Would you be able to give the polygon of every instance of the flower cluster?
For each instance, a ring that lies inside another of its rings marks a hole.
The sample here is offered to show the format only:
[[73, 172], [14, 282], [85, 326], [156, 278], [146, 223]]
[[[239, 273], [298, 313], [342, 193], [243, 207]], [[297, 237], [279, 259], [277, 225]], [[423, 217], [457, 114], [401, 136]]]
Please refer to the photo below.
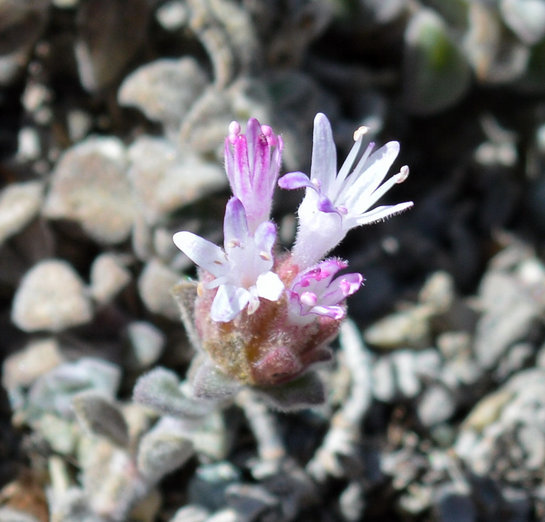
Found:
[[[341, 169], [337, 172], [336, 150], [329, 121], [323, 113], [315, 117], [310, 177], [301, 172], [291, 172], [279, 178], [283, 145], [282, 138], [255, 119], [249, 119], [245, 135], [237, 122], [231, 123], [225, 143], [225, 167], [233, 195], [227, 203], [223, 227], [224, 249], [186, 230], [174, 234], [174, 242], [200, 269], [194, 308], [184, 317], [189, 317], [201, 355], [197, 369], [192, 372], [195, 395], [208, 398], [225, 395], [225, 387], [232, 389], [245, 384], [267, 391], [289, 384], [295, 391], [295, 398], [288, 392], [276, 396], [276, 405], [287, 408], [317, 401], [316, 381], [308, 378], [309, 370], [314, 364], [330, 359], [331, 355], [327, 345], [336, 334], [346, 313], [346, 299], [361, 287], [364, 278], [358, 273], [341, 273], [349, 265], [344, 261], [327, 255], [352, 228], [382, 220], [412, 206], [412, 201], [390, 206], [372, 207], [394, 184], [403, 182], [408, 174], [407, 166], [382, 183], [399, 151], [398, 142], [390, 142], [375, 151], [374, 145], [364, 142], [365, 128], [360, 128], [354, 135], [355, 143]], [[305, 189], [305, 194], [298, 211], [298, 231], [292, 252], [275, 252], [277, 229], [270, 217], [274, 190], [277, 185], [283, 189]]]

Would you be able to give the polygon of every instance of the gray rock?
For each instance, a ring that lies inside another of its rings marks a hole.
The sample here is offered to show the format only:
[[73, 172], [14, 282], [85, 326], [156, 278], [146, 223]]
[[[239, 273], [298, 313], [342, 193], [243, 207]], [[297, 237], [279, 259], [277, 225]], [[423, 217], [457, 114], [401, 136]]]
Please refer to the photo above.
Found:
[[209, 81], [203, 69], [194, 58], [185, 57], [179, 60], [171, 59], [161, 59], [141, 67], [129, 75], [124, 81], [120, 88], [118, 95], [118, 100], [121, 105], [135, 107], [141, 110], [150, 120], [162, 123], [168, 131], [176, 131], [192, 105], [202, 93]]
[[416, 362], [414, 353], [407, 350], [400, 350], [391, 358], [396, 372], [397, 382], [401, 395], [408, 398], [412, 398], [416, 396], [420, 390], [420, 383], [416, 374]]
[[129, 341], [129, 345], [131, 349], [131, 360], [128, 362], [135, 368], [141, 370], [151, 365], [158, 359], [162, 352], [166, 342], [166, 337], [163, 332], [150, 323], [143, 321], [134, 321], [127, 326], [127, 334]]
[[15, 183], [7, 186], [0, 192], [0, 246], [8, 238], [22, 230], [38, 213], [42, 204], [43, 186], [42, 182], [27, 182], [25, 183]]
[[526, 292], [521, 291], [521, 284], [510, 275], [496, 271], [492, 271], [487, 274], [482, 282], [480, 294], [485, 312], [477, 324], [474, 345], [475, 355], [480, 365], [484, 368], [491, 368], [495, 366], [511, 345], [526, 338], [540, 319], [542, 314], [537, 302], [527, 296]]
[[424, 426], [429, 427], [439, 424], [447, 420], [454, 414], [456, 407], [456, 402], [452, 391], [441, 385], [433, 385], [426, 389], [421, 396], [417, 405], [417, 415], [420, 421]]
[[226, 175], [220, 165], [204, 161], [188, 149], [181, 150], [176, 148], [166, 140], [145, 136], [136, 140], [129, 150], [129, 157], [131, 164], [129, 175], [139, 211], [143, 211], [148, 223], [155, 223], [170, 213], [212, 191], [225, 187], [227, 183]]
[[64, 358], [56, 340], [52, 338], [45, 338], [32, 340], [22, 349], [12, 354], [6, 358], [3, 364], [2, 377], [2, 384], [7, 390], [11, 390], [17, 387], [28, 387], [39, 377], [45, 374], [63, 362]]
[[505, 22], [526, 45], [533, 45], [539, 42], [545, 35], [545, 4], [539, 0], [502, 0], [499, 5]]
[[387, 357], [382, 357], [374, 364], [372, 373], [373, 377], [373, 395], [379, 400], [386, 402], [391, 402], [396, 395], [397, 389], [394, 377], [394, 371], [390, 359]]
[[111, 302], [115, 297], [131, 280], [131, 274], [125, 267], [120, 257], [110, 253], [105, 253], [98, 256], [94, 261], [91, 267], [90, 280], [90, 291], [91, 295], [98, 303], [103, 304]]
[[159, 314], [174, 320], [179, 320], [180, 316], [178, 308], [171, 294], [171, 288], [179, 281], [180, 276], [158, 260], [154, 259], [147, 263], [138, 280], [138, 288], [141, 297], [148, 310], [154, 313]]
[[169, 31], [174, 31], [178, 30], [188, 22], [189, 12], [188, 14], [187, 6], [180, 0], [170, 0], [159, 6], [156, 12], [156, 18], [163, 28]]
[[367, 343], [383, 350], [405, 347], [423, 348], [430, 345], [430, 328], [429, 319], [433, 315], [434, 311], [430, 305], [416, 305], [406, 310], [397, 312], [383, 318], [376, 322], [364, 331], [364, 338]]
[[54, 169], [52, 183], [44, 208], [44, 214], [51, 219], [65, 219], [77, 221], [91, 237], [100, 243], [107, 244], [115, 244], [126, 240], [130, 234], [134, 217], [134, 209], [130, 185], [126, 174], [127, 162], [125, 148], [119, 139], [111, 137], [90, 137], [65, 152]]
[[43, 261], [33, 267], [24, 277], [14, 297], [12, 308], [12, 319], [15, 324], [24, 331], [31, 332], [42, 330], [57, 332], [75, 326], [87, 323], [93, 318], [93, 311], [83, 283], [79, 276], [69, 264], [64, 261], [52, 259]]

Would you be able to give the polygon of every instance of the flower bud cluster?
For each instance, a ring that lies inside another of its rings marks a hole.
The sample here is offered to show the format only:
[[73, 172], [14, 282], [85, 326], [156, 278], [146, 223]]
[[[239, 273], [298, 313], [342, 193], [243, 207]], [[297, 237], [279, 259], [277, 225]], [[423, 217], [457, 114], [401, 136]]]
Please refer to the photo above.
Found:
[[[336, 334], [346, 314], [346, 299], [361, 287], [364, 278], [358, 273], [345, 273], [347, 262], [327, 255], [352, 228], [382, 220], [412, 206], [412, 202], [371, 208], [394, 184], [402, 182], [408, 176], [408, 167], [403, 167], [399, 173], [382, 183], [399, 151], [398, 142], [391, 142], [374, 151], [374, 144], [364, 144], [364, 131], [360, 128], [355, 134], [355, 144], [338, 174], [335, 148], [330, 123], [324, 114], [315, 117], [310, 177], [301, 172], [291, 172], [279, 178], [283, 141], [270, 127], [250, 118], [244, 135], [239, 122], [231, 122], [225, 144], [225, 168], [233, 195], [227, 203], [223, 226], [224, 244], [222, 248], [191, 232], [181, 231], [174, 235], [174, 242], [199, 268], [198, 290], [191, 316], [207, 370], [196, 371], [202, 381], [208, 374], [232, 380], [239, 384], [265, 388], [291, 382], [305, 374], [315, 364], [331, 358], [327, 345]], [[304, 188], [306, 193], [298, 210], [298, 229], [294, 247], [291, 252], [278, 253], [275, 249], [277, 229], [270, 217], [276, 185], [288, 190]]]

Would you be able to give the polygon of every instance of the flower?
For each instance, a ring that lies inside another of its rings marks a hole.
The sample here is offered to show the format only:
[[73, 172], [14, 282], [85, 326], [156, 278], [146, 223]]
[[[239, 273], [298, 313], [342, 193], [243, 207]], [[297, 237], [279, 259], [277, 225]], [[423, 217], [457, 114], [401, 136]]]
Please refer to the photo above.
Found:
[[247, 306], [249, 314], [254, 313], [259, 306], [259, 298], [275, 301], [281, 296], [284, 286], [277, 274], [271, 271], [273, 264], [272, 249], [276, 239], [276, 228], [273, 223], [266, 221], [260, 224], [252, 236], [249, 231], [245, 209], [239, 199], [232, 197], [227, 204], [224, 220], [224, 250], [204, 238], [187, 231], [178, 232], [173, 237], [174, 244], [200, 267], [214, 276], [212, 281], [205, 283], [207, 289], [218, 288], [210, 312], [211, 320], [219, 322], [228, 322], [234, 319]]
[[[361, 128], [355, 135], [356, 143], [338, 174], [336, 167], [336, 151], [329, 122], [322, 113], [315, 117], [311, 177], [299, 172], [288, 173], [278, 181], [283, 142], [271, 129], [252, 118], [248, 121], [246, 134], [242, 134], [240, 123], [231, 122], [225, 144], [225, 168], [233, 194], [226, 207], [224, 222], [224, 248], [188, 231], [177, 232], [173, 237], [175, 245], [199, 266], [198, 281], [182, 282], [172, 292], [180, 307], [182, 319], [199, 354], [193, 361], [189, 376], [192, 398], [222, 403], [243, 386], [250, 386], [273, 406], [285, 410], [322, 403], [326, 394], [314, 369], [332, 358], [329, 342], [336, 336], [346, 315], [346, 299], [361, 287], [364, 277], [358, 273], [338, 273], [348, 267], [348, 263], [338, 258], [324, 258], [345, 236], [351, 228], [383, 219], [412, 206], [412, 202], [372, 208], [378, 200], [394, 184], [402, 181], [408, 176], [408, 167], [403, 167], [399, 173], [382, 183], [399, 150], [397, 142], [390, 142], [375, 152], [371, 144], [364, 150]], [[270, 219], [274, 190], [277, 184], [286, 189], [306, 188], [305, 195], [298, 210], [299, 226], [293, 251], [278, 252], [274, 250], [277, 234], [276, 227]]]
[[229, 126], [229, 133], [225, 141], [225, 168], [233, 194], [241, 201], [246, 213], [249, 231], [252, 235], [258, 226], [269, 219], [272, 203], [273, 194], [279, 172], [283, 147], [282, 137], [275, 135], [270, 126], [260, 124], [256, 118], [248, 119], [246, 135], [241, 134], [241, 125], [234, 120]]
[[363, 276], [358, 273], [350, 273], [333, 279], [337, 272], [347, 267], [348, 263], [338, 259], [330, 258], [298, 274], [292, 283], [288, 291], [289, 298], [288, 311], [291, 322], [306, 323], [316, 320], [316, 316], [324, 316], [336, 320], [343, 320], [346, 314], [345, 300], [362, 286]]
[[278, 181], [279, 187], [290, 190], [306, 187], [305, 196], [298, 210], [299, 225], [295, 244], [293, 250], [293, 261], [302, 268], [310, 267], [328, 254], [345, 236], [350, 229], [379, 221], [410, 208], [414, 204], [410, 202], [371, 208], [394, 184], [403, 182], [407, 178], [409, 171], [407, 166], [402, 167], [399, 173], [393, 176], [381, 185], [399, 151], [399, 144], [394, 141], [388, 143], [373, 153], [374, 143], [369, 144], [362, 155], [363, 139], [366, 129], [361, 127], [354, 134], [355, 144], [337, 175], [336, 150], [329, 121], [324, 114], [318, 113], [315, 118], [314, 126], [312, 158], [310, 178], [302, 172], [292, 172], [285, 175]]

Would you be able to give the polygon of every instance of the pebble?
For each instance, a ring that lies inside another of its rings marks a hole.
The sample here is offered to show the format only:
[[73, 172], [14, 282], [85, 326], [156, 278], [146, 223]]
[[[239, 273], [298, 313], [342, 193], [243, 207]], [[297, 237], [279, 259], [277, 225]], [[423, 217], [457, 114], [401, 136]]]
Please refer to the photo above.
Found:
[[197, 60], [187, 57], [179, 59], [161, 59], [142, 66], [125, 78], [118, 93], [118, 101], [123, 106], [135, 107], [141, 110], [150, 120], [160, 122], [167, 131], [177, 131], [183, 119], [195, 101], [202, 93], [210, 81]]
[[527, 45], [533, 45], [539, 42], [545, 35], [545, 4], [539, 0], [503, 0], [499, 2], [500, 11], [507, 26]]
[[133, 321], [127, 327], [127, 335], [131, 352], [129, 364], [136, 369], [141, 370], [152, 365], [160, 357], [166, 342], [166, 336], [161, 330], [150, 323], [145, 321]]
[[496, 271], [492, 271], [485, 276], [481, 285], [480, 295], [485, 312], [478, 322], [475, 334], [474, 345], [476, 359], [483, 368], [489, 369], [497, 365], [500, 359], [514, 343], [527, 337], [543, 314], [536, 301], [528, 297], [526, 293], [522, 291], [521, 284], [510, 275]]
[[93, 316], [93, 310], [84, 285], [80, 277], [67, 262], [56, 259], [42, 261], [34, 266], [25, 275], [15, 294], [12, 307], [12, 319], [16, 326], [27, 332], [33, 332], [42, 330], [57, 332], [90, 322]]
[[0, 245], [5, 242], [8, 238], [21, 231], [31, 220], [35, 218], [39, 211], [42, 203], [43, 193], [43, 184], [37, 181], [36, 182], [14, 183], [6, 186], [0, 193]]
[[16, 352], [7, 357], [3, 363], [2, 376], [2, 383], [6, 389], [10, 390], [17, 387], [28, 387], [39, 377], [45, 374], [63, 362], [64, 358], [61, 352], [58, 342], [53, 338], [38, 339], [30, 340], [23, 349]]
[[175, 321], [180, 321], [180, 314], [177, 306], [171, 294], [172, 287], [180, 280], [180, 276], [157, 259], [153, 259], [147, 263], [138, 280], [138, 287], [140, 296], [148, 310], [156, 314], [162, 315]]
[[183, 206], [193, 202], [203, 196], [226, 186], [227, 180], [225, 173], [219, 164], [205, 161], [189, 150], [180, 150], [164, 139], [147, 136], [142, 136], [135, 141], [129, 149], [130, 168], [129, 173], [130, 182], [136, 198], [139, 212], [143, 212], [148, 223], [153, 224], [165, 218], [169, 214]]
[[417, 415], [421, 423], [427, 427], [431, 427], [446, 421], [453, 415], [456, 409], [456, 403], [453, 392], [444, 386], [437, 384], [429, 387], [425, 390], [419, 399], [417, 406]]
[[131, 189], [127, 175], [127, 157], [124, 145], [118, 138], [93, 136], [86, 139], [66, 151], [57, 163], [53, 172], [52, 183], [45, 202], [44, 213], [49, 219], [66, 219], [78, 222], [86, 233], [98, 243], [110, 245], [125, 241], [130, 235], [134, 217], [134, 209]]
[[409, 309], [389, 315], [379, 320], [364, 331], [364, 338], [367, 343], [382, 350], [388, 350], [396, 348], [404, 348], [408, 347], [421, 348], [428, 347], [431, 341], [430, 336], [430, 327], [429, 320], [433, 312], [429, 305], [414, 305]]
[[108, 252], [98, 255], [93, 262], [90, 273], [90, 294], [99, 304], [106, 304], [111, 302], [116, 296], [131, 280], [131, 275], [120, 257], [114, 254]]

